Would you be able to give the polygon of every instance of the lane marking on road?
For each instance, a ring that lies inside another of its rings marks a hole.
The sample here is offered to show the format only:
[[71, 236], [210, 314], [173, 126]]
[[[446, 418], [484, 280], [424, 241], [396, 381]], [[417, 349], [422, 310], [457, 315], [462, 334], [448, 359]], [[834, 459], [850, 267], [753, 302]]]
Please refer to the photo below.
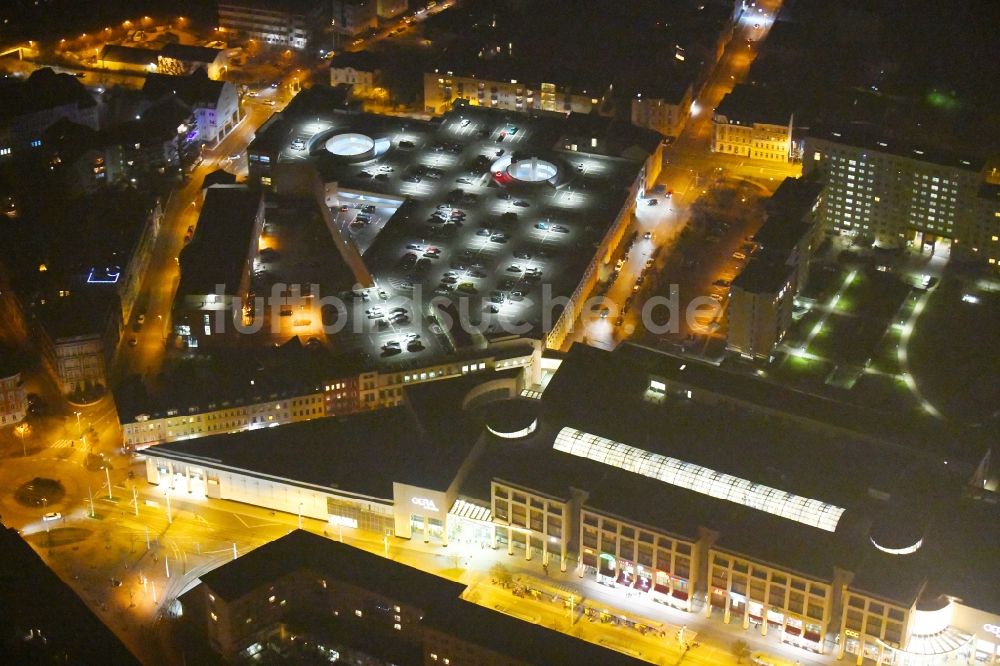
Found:
[[601, 639], [599, 643], [606, 647], [637, 658], [641, 658], [642, 653], [639, 651], [620, 644], [616, 642], [605, 639]]
[[500, 612], [529, 623], [535, 624], [539, 624], [539, 618], [530, 616], [520, 613], [500, 604], [495, 604], [494, 609]]

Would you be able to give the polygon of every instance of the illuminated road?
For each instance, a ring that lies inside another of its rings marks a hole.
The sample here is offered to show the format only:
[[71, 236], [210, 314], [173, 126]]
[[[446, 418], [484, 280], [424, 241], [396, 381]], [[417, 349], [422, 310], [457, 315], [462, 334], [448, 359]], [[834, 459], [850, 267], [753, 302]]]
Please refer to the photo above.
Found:
[[[226, 501], [171, 497], [169, 520], [166, 495], [145, 482], [144, 465], [119, 454], [121, 438], [109, 399], [81, 410], [79, 426], [74, 415], [29, 438], [27, 458], [14, 442], [0, 463], [0, 510], [6, 523], [20, 528], [49, 565], [85, 599], [145, 664], [179, 663], [184, 655], [167, 653], [169, 634], [156, 619], [171, 609], [170, 603], [206, 571], [241, 555], [299, 526], [340, 539], [340, 531], [317, 521]], [[344, 529], [343, 541], [470, 585], [466, 597], [495, 610], [560, 630], [655, 663], [736, 664], [731, 647], [737, 638], [748, 641], [751, 650], [777, 654], [806, 666], [833, 661], [792, 647], [697, 613], [685, 613], [578, 577], [574, 572], [543, 574], [539, 564], [501, 551], [452, 545], [446, 555], [439, 547], [393, 539], [386, 544], [379, 535]], [[745, 21], [698, 100], [699, 112], [669, 152], [660, 183], [675, 194], [669, 201], [661, 194], [655, 207], [640, 200], [635, 228], [639, 237], [608, 297], [621, 306], [656, 246], [662, 247], [651, 274], [661, 271], [673, 259], [669, 251], [688, 218], [690, 206], [719, 167], [727, 178], [752, 179], [772, 188], [796, 168], [708, 153], [711, 110], [745, 73], [754, 52], [744, 43], [752, 26]], [[263, 90], [260, 97], [244, 99], [245, 119], [219, 147], [206, 153], [204, 162], [170, 198], [137, 311], [145, 313], [145, 323], [137, 333], [129, 321], [113, 376], [119, 379], [132, 372], [155, 378], [163, 361], [170, 310], [178, 278], [177, 258], [188, 226], [196, 224], [203, 176], [220, 167], [245, 176], [245, 156], [233, 161], [229, 156], [244, 152], [256, 129], [287, 100], [295, 73], [289, 73], [277, 91]], [[490, 568], [499, 561], [524, 583], [575, 592], [578, 605], [605, 609], [647, 622], [658, 630], [644, 634], [630, 628], [588, 620], [577, 607], [572, 614], [561, 602], [516, 595], [491, 583]], [[63, 513], [64, 520], [46, 525], [39, 520], [43, 510], [22, 507], [13, 500], [13, 489], [42, 473], [62, 480], [67, 497], [44, 509]], [[612, 346], [634, 330], [641, 333], [636, 316], [641, 299], [651, 293], [642, 290], [620, 327], [614, 319], [585, 309], [582, 333], [598, 344]], [[705, 280], [727, 266], [732, 247], [723, 243], [705, 250], [722, 261], [707, 268]], [[104, 455], [111, 469], [101, 470], [87, 454]], [[684, 625], [686, 642], [699, 645], [684, 651], [676, 631]], [[85, 442], [77, 438], [92, 423], [95, 431]]]
[[[410, 30], [410, 24], [417, 24], [449, 8], [458, 4], [460, 0], [446, 0], [445, 2], [441, 2], [431, 9], [400, 15], [397, 20], [385, 25], [369, 38], [356, 39], [343, 49], [350, 52], [365, 50], [373, 43], [391, 37], [395, 34], [405, 34], [395, 32], [402, 28], [405, 32]], [[406, 23], [408, 16], [410, 23]]]
[[[669, 201], [658, 195], [658, 206], [648, 206], [645, 199], [638, 199], [632, 229], [640, 235], [619, 275], [605, 295], [610, 312], [607, 318], [601, 318], [600, 309], [585, 307], [566, 343], [579, 342], [610, 349], [625, 339], [642, 337], [646, 342], [659, 343], [664, 332], [680, 339], [693, 335], [701, 336], [703, 350], [712, 338], [721, 339], [725, 336], [718, 325], [723, 321], [722, 312], [696, 315], [690, 323], [684, 312], [695, 297], [724, 296], [726, 292], [712, 284], [717, 280], [731, 281], [741, 268], [729, 259], [753, 228], [734, 229], [716, 246], [701, 243], [692, 277], [679, 283], [679, 320], [676, 327], [669, 326], [666, 307], [651, 309], [652, 319], [644, 323], [641, 318], [643, 301], [654, 295], [666, 297], [671, 293], [669, 281], [679, 282], [678, 273], [684, 258], [675, 249], [677, 240], [689, 218], [691, 205], [717, 181], [745, 181], [769, 195], [784, 178], [801, 176], [801, 166], [794, 164], [782, 164], [711, 152], [712, 118], [714, 110], [735, 84], [744, 80], [756, 54], [756, 44], [765, 37], [781, 1], [760, 2], [760, 11], [751, 9], [740, 21], [729, 44], [692, 105], [692, 113], [681, 135], [665, 152], [665, 164], [657, 183], [663, 190], [675, 192]], [[653, 266], [646, 270], [646, 262], [656, 245], [660, 249]], [[601, 280], [607, 279], [614, 268], [602, 265]], [[634, 289], [636, 278], [644, 272], [645, 280], [638, 290]], [[616, 326], [617, 314], [624, 311], [622, 322]], [[642, 240], [647, 231], [653, 234], [652, 240]]]
[[[169, 330], [170, 312], [179, 278], [179, 267], [177, 262], [188, 228], [196, 226], [200, 208], [201, 185], [204, 177], [216, 169], [221, 168], [241, 176], [246, 176], [245, 148], [253, 138], [255, 130], [280, 106], [272, 107], [257, 103], [244, 105], [245, 118], [216, 148], [204, 152], [204, 161], [168, 199], [158, 240], [145, 278], [132, 322], [129, 322], [121, 343], [112, 380], [116, 382], [131, 374], [140, 374], [152, 382], [160, 371], [167, 342], [171, 339]], [[140, 313], [145, 313], [145, 322], [137, 333], [135, 317]], [[131, 347], [130, 340], [136, 338], [136, 345]], [[241, 155], [236, 161], [230, 158], [237, 154]]]
[[[716, 619], [706, 620], [701, 613], [686, 613], [600, 584], [575, 572], [543, 571], [538, 559], [528, 562], [521, 555], [455, 542], [446, 551], [437, 545], [397, 539], [353, 529], [333, 527], [319, 521], [228, 501], [173, 495], [168, 499], [161, 489], [144, 482], [144, 462], [125, 465], [127, 458], [109, 453], [111, 472], [85, 468], [83, 451], [50, 449], [25, 458], [9, 457], [0, 464], [0, 478], [8, 489], [32, 477], [41, 463], [66, 486], [66, 499], [45, 509], [62, 512], [63, 521], [45, 524], [39, 519], [44, 510], [22, 508], [12, 500], [12, 491], [0, 495], [0, 507], [6, 523], [20, 529], [55, 573], [72, 586], [145, 664], [183, 663], [183, 652], [171, 651], [170, 623], [163, 619], [176, 609], [173, 600], [196, 583], [198, 576], [230, 560], [253, 549], [300, 527], [469, 585], [465, 597], [472, 602], [658, 663], [677, 664], [682, 658], [677, 629], [685, 627], [685, 642], [695, 646], [683, 653], [683, 661], [708, 664], [736, 663], [731, 649], [736, 637], [747, 640], [752, 649], [782, 655], [808, 666], [821, 663], [810, 654]], [[491, 583], [491, 567], [501, 562], [520, 583], [543, 593], [521, 596]], [[611, 622], [611, 616], [625, 616], [652, 629], [646, 633]], [[607, 614], [604, 622], [584, 617], [585, 606]], [[106, 419], [108, 408], [95, 407], [95, 417]], [[565, 600], [573, 594], [573, 623]], [[104, 480], [111, 476], [111, 499]]]

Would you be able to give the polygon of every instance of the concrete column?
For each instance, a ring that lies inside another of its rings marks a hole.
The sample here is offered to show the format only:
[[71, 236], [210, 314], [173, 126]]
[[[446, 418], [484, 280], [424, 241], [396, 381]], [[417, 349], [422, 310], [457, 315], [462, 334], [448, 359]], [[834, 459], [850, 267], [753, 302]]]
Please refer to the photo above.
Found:
[[835, 654], [835, 658], [839, 660], [843, 659], [845, 653], [846, 647], [846, 637], [843, 632], [839, 633]]
[[514, 531], [509, 527], [507, 527], [507, 552], [509, 556], [513, 556], [513, 537]]
[[862, 666], [863, 663], [866, 644], [866, 640], [863, 636], [859, 636], [859, 650], [856, 656], [856, 666]]
[[428, 520], [426, 516], [422, 517], [423, 527], [423, 539], [424, 543], [429, 543], [429, 527]]
[[742, 625], [744, 630], [748, 629], [750, 624], [749, 609], [749, 598], [745, 598], [744, 605], [743, 616], [743, 620]]
[[564, 573], [567, 569], [567, 561], [568, 557], [566, 543], [563, 539], [560, 546], [560, 571]]
[[[731, 605], [729, 596], [727, 593], [724, 603], [723, 620], [725, 624], [729, 624], [731, 620]], [[707, 606], [706, 617], [709, 617], [711, 610], [711, 602]], [[711, 601], [711, 598], [708, 599]]]
[[761, 635], [766, 637], [768, 629], [768, 607], [765, 603], [763, 606], [762, 604], [761, 615], [762, 618], [761, 623], [761, 629], [760, 631]]

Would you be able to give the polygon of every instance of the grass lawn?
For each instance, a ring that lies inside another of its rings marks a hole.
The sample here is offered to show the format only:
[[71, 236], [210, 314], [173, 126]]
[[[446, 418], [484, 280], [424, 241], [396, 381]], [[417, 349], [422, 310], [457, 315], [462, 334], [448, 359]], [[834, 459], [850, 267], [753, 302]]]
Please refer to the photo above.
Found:
[[872, 357], [871, 367], [877, 371], [895, 375], [901, 372], [898, 355], [898, 347], [900, 336], [898, 328], [889, 328], [877, 347]]
[[[859, 271], [836, 300], [833, 311], [828, 314], [821, 328], [813, 338], [808, 351], [838, 364], [864, 366], [875, 353], [900, 306], [909, 292], [909, 288], [891, 275], [875, 271]], [[822, 314], [811, 312], [795, 324], [788, 340], [799, 344], [808, 337], [822, 318]], [[846, 276], [842, 276], [839, 284], [843, 284]], [[832, 293], [826, 302], [830, 303], [833, 297]]]
[[906, 411], [916, 409], [918, 405], [904, 382], [900, 379], [883, 375], [865, 373], [859, 378], [849, 393], [851, 399], [861, 406], [883, 411]]
[[784, 383], [805, 388], [822, 386], [826, 378], [833, 369], [835, 365], [822, 359], [815, 359], [793, 355], [788, 355], [773, 367], [769, 372], [774, 378]]
[[824, 302], [839, 289], [849, 271], [837, 265], [825, 264], [814, 264], [810, 269], [806, 284], [799, 294], [804, 298]]
[[822, 318], [823, 313], [815, 310], [806, 313], [799, 321], [793, 323], [791, 328], [785, 339], [785, 344], [791, 347], [800, 347], [805, 341], [814, 327]]
[[995, 413], [1000, 402], [1000, 336], [1000, 294], [975, 291], [979, 304], [963, 302], [962, 297], [969, 288], [959, 278], [946, 278], [932, 293], [912, 333], [908, 350], [910, 369], [922, 393], [945, 414], [964, 421], [979, 422]]

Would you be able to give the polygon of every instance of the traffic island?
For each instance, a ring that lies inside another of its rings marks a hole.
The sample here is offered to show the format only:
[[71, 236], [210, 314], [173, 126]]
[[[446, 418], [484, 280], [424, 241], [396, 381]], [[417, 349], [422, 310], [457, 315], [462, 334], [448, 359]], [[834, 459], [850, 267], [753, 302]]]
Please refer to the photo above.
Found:
[[14, 493], [15, 500], [22, 505], [28, 507], [44, 507], [53, 505], [62, 500], [65, 494], [65, 489], [59, 480], [40, 477], [35, 478], [21, 485]]

